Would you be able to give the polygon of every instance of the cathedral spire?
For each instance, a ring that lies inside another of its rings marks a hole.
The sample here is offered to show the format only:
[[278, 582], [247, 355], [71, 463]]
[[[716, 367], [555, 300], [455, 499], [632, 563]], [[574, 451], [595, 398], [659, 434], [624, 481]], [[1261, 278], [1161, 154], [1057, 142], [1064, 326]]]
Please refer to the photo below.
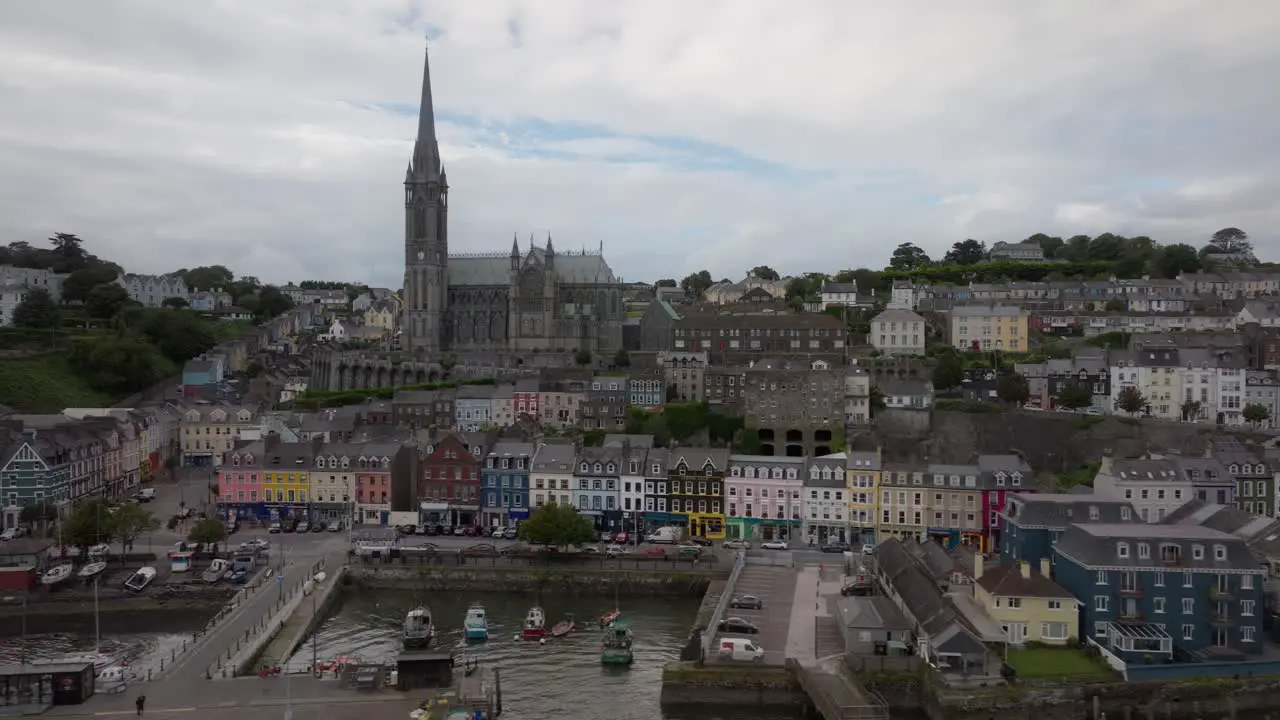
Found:
[[424, 65], [420, 106], [419, 125], [414, 150], [412, 167], [422, 180], [438, 180], [441, 173], [441, 164], [435, 126], [429, 63], [429, 52], [424, 48]]
[[518, 245], [518, 234], [513, 232], [513, 243], [511, 251], [511, 257], [519, 257], [520, 253]]

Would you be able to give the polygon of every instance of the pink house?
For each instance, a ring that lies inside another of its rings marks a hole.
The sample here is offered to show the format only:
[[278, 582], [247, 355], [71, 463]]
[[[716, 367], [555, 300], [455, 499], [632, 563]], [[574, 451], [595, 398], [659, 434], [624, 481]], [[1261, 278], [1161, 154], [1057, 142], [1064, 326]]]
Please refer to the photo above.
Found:
[[263, 451], [262, 445], [256, 443], [228, 453], [223, 464], [219, 468], [216, 476], [221, 514], [225, 517], [246, 519], [264, 515], [265, 509], [263, 504], [261, 456], [255, 456], [254, 450]]
[[803, 521], [801, 496], [806, 463], [806, 458], [744, 455], [731, 455], [725, 479], [726, 503], [726, 539], [799, 539]]

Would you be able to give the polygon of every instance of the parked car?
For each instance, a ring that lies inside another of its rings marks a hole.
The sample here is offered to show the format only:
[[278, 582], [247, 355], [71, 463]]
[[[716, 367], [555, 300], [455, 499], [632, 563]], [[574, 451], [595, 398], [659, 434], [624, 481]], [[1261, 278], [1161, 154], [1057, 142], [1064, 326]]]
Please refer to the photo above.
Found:
[[625, 531], [618, 531], [612, 541], [619, 545], [623, 545], [627, 544], [629, 537], [628, 533]]
[[766, 541], [761, 545], [761, 549], [778, 550], [788, 550], [790, 545], [784, 540], [772, 540]]
[[752, 595], [742, 595], [732, 597], [729, 603], [729, 608], [740, 609], [751, 609], [758, 610], [763, 609], [763, 603], [761, 599]]
[[864, 544], [861, 549], [861, 553], [864, 555], [874, 555], [876, 551], [876, 546], [873, 544]]
[[614, 537], [614, 532], [606, 530], [599, 533], [599, 538], [600, 542], [610, 542]]
[[745, 634], [755, 634], [759, 633], [759, 627], [756, 625], [742, 618], [736, 617], [729, 617], [724, 619], [719, 623], [718, 630], [722, 632]]
[[518, 532], [516, 527], [508, 527], [505, 531], [503, 537], [508, 540], [515, 540], [518, 536]]
[[741, 638], [723, 638], [719, 646], [719, 655], [724, 659], [738, 661], [743, 661], [759, 663], [763, 661], [764, 650], [752, 641]]
[[19, 527], [21, 526], [9, 528], [0, 533], [0, 541], [7, 541], [16, 539], [25, 536], [27, 532], [25, 527]]
[[677, 557], [699, 558], [702, 554], [702, 550], [699, 546], [693, 545], [682, 545], [677, 548]]
[[852, 550], [852, 546], [847, 543], [841, 542], [829, 542], [829, 543], [822, 545], [820, 549], [822, 553], [841, 553]]
[[474, 532], [474, 530], [471, 530], [471, 526], [466, 526], [460, 525], [453, 528], [453, 536], [464, 536], [468, 534], [468, 531]]
[[322, 521], [317, 521], [312, 524], [310, 530], [313, 533], [323, 532], [326, 528], [326, 522]]
[[615, 544], [611, 544], [606, 547], [605, 552], [607, 556], [618, 556], [630, 554], [630, 550], [626, 546]]
[[723, 543], [724, 549], [745, 550], [750, 549], [750, 542], [743, 540], [728, 540]]
[[310, 522], [305, 520], [298, 523], [294, 529], [297, 533], [307, 533], [310, 529]]
[[644, 549], [644, 555], [653, 558], [662, 558], [666, 557], [666, 548], [659, 546], [652, 546]]
[[502, 526], [498, 526], [493, 529], [489, 535], [493, 538], [501, 538], [505, 537], [506, 528]]
[[343, 529], [343, 520], [338, 520], [332, 522], [328, 524], [327, 531], [336, 533]]
[[713, 546], [713, 541], [710, 540], [704, 537], [696, 536], [691, 536], [687, 538], [687, 542], [700, 546], [709, 547]]
[[277, 534], [282, 532], [283, 530], [281, 523], [276, 521], [270, 524], [268, 528], [268, 532], [272, 534]]

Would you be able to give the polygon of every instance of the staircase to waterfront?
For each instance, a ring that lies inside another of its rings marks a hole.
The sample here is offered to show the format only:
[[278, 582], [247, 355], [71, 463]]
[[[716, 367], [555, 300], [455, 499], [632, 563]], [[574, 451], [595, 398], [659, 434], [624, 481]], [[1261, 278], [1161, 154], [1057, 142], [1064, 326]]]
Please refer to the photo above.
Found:
[[849, 669], [841, 655], [822, 659], [812, 663], [804, 663], [788, 660], [802, 688], [824, 720], [889, 720], [889, 709], [887, 703], [878, 693], [865, 689]]

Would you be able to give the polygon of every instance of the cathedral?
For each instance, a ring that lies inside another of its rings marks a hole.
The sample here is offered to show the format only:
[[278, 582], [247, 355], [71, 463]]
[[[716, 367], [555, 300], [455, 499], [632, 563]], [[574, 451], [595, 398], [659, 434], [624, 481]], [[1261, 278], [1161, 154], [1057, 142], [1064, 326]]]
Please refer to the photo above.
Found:
[[532, 237], [524, 249], [514, 238], [509, 252], [450, 255], [448, 241], [448, 203], [449, 187], [436, 136], [428, 59], [424, 65], [418, 132], [405, 180], [405, 266], [401, 346], [417, 361], [436, 359], [440, 354], [554, 352], [588, 351], [599, 357], [615, 352], [622, 345], [622, 326], [626, 316], [620, 283], [600, 252], [556, 250], [550, 235], [537, 247]]

